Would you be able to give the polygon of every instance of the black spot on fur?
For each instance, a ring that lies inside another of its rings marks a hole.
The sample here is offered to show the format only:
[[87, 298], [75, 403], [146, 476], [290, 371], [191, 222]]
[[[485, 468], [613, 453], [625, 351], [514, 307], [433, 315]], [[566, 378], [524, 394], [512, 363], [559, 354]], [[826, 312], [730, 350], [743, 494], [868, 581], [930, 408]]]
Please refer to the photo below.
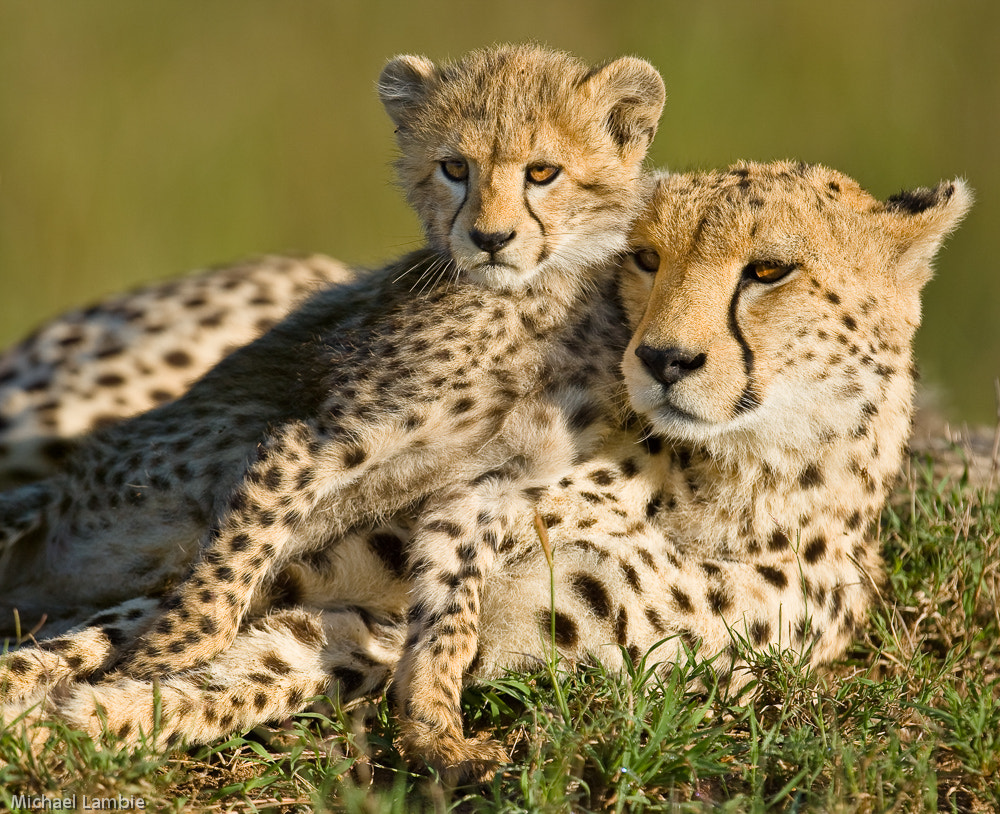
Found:
[[624, 577], [631, 589], [637, 593], [641, 593], [641, 583], [636, 569], [629, 563], [620, 559], [620, 567]]
[[271, 466], [263, 475], [263, 485], [270, 490], [276, 490], [280, 486], [282, 476], [280, 468], [277, 466]]
[[450, 411], [453, 415], [459, 415], [470, 411], [475, 405], [475, 400], [470, 397], [464, 397], [459, 399], [451, 406]]
[[800, 475], [798, 481], [801, 488], [815, 488], [820, 487], [823, 483], [823, 476], [819, 466], [814, 463], [807, 466]]
[[654, 558], [649, 551], [643, 548], [639, 548], [635, 551], [639, 557], [648, 568], [653, 571], [657, 570]]
[[656, 455], [663, 451], [663, 439], [659, 436], [653, 435], [649, 435], [644, 438], [642, 442], [647, 451], [650, 455]]
[[768, 541], [768, 549], [772, 551], [779, 551], [788, 548], [790, 544], [788, 536], [784, 532], [777, 530], [773, 532]]
[[780, 569], [765, 565], [757, 565], [756, 567], [759, 574], [771, 585], [780, 589], [786, 588], [788, 584], [787, 576]]
[[9, 658], [6, 665], [8, 669], [13, 675], [22, 676], [26, 674], [30, 668], [30, 663], [25, 657], [17, 655]]
[[721, 573], [721, 568], [717, 565], [709, 561], [702, 561], [700, 565], [706, 575], [711, 578], [718, 577]]
[[626, 645], [628, 636], [627, 633], [628, 624], [627, 613], [623, 606], [619, 608], [616, 620], [615, 629], [616, 642], [622, 646]]
[[191, 365], [193, 361], [190, 355], [185, 350], [177, 349], [164, 354], [163, 359], [169, 366], [179, 368], [187, 367]]
[[113, 647], [118, 648], [125, 644], [127, 638], [122, 630], [112, 627], [103, 629], [103, 633]]
[[239, 532], [231, 538], [229, 545], [230, 550], [234, 552], [239, 552], [244, 551], [249, 547], [251, 540], [250, 536], [244, 532]]
[[723, 589], [716, 587], [712, 587], [706, 593], [706, 599], [712, 612], [717, 615], [721, 615], [730, 609], [732, 603], [730, 597]]
[[571, 576], [570, 581], [573, 589], [594, 614], [602, 619], [610, 619], [611, 609], [611, 603], [606, 588], [599, 580], [587, 573], [579, 572]]
[[645, 610], [646, 617], [650, 624], [656, 632], [661, 634], [665, 632], [666, 628], [658, 612], [653, 607], [647, 607]]
[[827, 547], [827, 542], [824, 536], [818, 536], [808, 542], [803, 551], [803, 557], [807, 563], [814, 564], [825, 555]]
[[610, 486], [614, 481], [614, 476], [612, 472], [606, 469], [599, 469], [590, 474], [590, 479], [600, 486]]
[[749, 632], [752, 640], [755, 645], [759, 647], [763, 645], [770, 639], [771, 633], [771, 626], [767, 621], [761, 620], [757, 620], [751, 624]]
[[691, 613], [694, 609], [693, 604], [688, 594], [677, 586], [671, 586], [670, 591], [673, 600], [679, 609], [685, 613]]
[[[569, 616], [557, 610], [555, 616], [555, 639], [558, 646], [565, 648], [572, 648], [576, 646], [579, 637], [577, 625]], [[552, 629], [552, 616], [549, 609], [545, 609], [538, 612], [539, 623], [543, 634], [548, 638]]]
[[631, 478], [637, 475], [640, 470], [639, 464], [633, 458], [627, 458], [621, 462], [620, 467], [622, 473], [625, 478]]
[[270, 652], [262, 660], [262, 666], [267, 670], [278, 675], [285, 675], [291, 671], [291, 666], [276, 654], [276, 653]]

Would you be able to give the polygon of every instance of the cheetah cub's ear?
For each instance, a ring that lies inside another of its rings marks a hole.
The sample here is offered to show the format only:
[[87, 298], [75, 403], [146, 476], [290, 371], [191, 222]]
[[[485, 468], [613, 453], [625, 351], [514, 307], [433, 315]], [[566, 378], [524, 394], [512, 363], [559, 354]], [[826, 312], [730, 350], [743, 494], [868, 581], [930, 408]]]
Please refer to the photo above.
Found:
[[897, 279], [901, 286], [910, 288], [915, 295], [932, 276], [931, 262], [947, 235], [957, 227], [973, 203], [972, 192], [962, 178], [940, 184], [934, 188], [921, 188], [896, 194], [886, 200], [879, 215], [884, 220], [889, 236], [895, 243], [898, 258], [896, 266]]
[[637, 163], [642, 160], [655, 134], [666, 97], [663, 79], [653, 66], [644, 60], [634, 57], [623, 57], [591, 70], [580, 83], [581, 91], [590, 99], [615, 142], [622, 157], [627, 163]]
[[423, 105], [432, 87], [439, 79], [439, 70], [427, 57], [412, 55], [400, 55], [390, 60], [381, 73], [377, 85], [380, 99], [393, 122], [398, 129], [407, 129], [412, 112]]

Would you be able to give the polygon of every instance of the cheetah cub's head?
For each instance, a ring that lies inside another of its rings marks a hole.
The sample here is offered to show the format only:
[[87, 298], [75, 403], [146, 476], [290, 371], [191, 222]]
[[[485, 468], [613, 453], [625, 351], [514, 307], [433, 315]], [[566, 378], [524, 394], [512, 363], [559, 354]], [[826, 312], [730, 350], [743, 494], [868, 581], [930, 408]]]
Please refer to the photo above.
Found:
[[638, 58], [624, 58], [591, 69], [569, 55], [532, 45], [503, 45], [472, 52], [454, 63], [437, 66], [422, 56], [399, 56], [387, 63], [378, 82], [380, 97], [394, 123], [401, 156], [396, 166], [407, 197], [421, 218], [431, 247], [441, 253], [453, 274], [494, 289], [515, 290], [583, 272], [606, 261], [627, 247], [627, 230], [642, 206], [643, 181], [640, 167], [654, 134], [665, 99], [663, 80], [652, 66]]
[[740, 163], [726, 171], [658, 176], [647, 212], [636, 224], [624, 275], [635, 332], [622, 364], [632, 404], [667, 436], [717, 449], [762, 452], [776, 447], [810, 452], [839, 438], [861, 438], [874, 422], [907, 431], [912, 399], [911, 341], [920, 318], [920, 291], [931, 275], [930, 262], [946, 235], [957, 226], [971, 204], [971, 193], [961, 180], [900, 194], [880, 203], [848, 177], [824, 167], [783, 162], [770, 164]]

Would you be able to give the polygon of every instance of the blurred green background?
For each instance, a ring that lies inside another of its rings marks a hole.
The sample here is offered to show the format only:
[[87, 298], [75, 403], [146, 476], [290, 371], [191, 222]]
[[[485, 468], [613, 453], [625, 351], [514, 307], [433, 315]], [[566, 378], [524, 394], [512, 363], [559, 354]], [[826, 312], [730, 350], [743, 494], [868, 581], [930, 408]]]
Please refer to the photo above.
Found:
[[996, 231], [1000, 166], [1000, 4], [990, 0], [888, 0], [823, 4], [792, 0], [680, 1], [531, 0], [406, 2], [318, 0], [0, 0], [0, 345], [12, 341], [52, 314], [140, 282], [266, 251], [323, 251], [350, 262], [373, 264], [414, 247], [421, 237], [391, 178], [392, 133], [373, 88], [383, 61], [401, 51], [445, 59], [490, 42], [535, 39], [596, 62], [626, 53], [641, 55], [661, 69], [669, 98], [652, 159], [675, 170], [723, 165], [739, 158], [800, 158], [841, 168], [879, 196], [961, 174], [977, 189], [977, 206], [941, 256], [937, 277], [929, 287], [918, 353], [925, 380], [939, 387], [952, 418], [989, 423], [997, 415], [992, 380], [1000, 374], [1000, 280]]

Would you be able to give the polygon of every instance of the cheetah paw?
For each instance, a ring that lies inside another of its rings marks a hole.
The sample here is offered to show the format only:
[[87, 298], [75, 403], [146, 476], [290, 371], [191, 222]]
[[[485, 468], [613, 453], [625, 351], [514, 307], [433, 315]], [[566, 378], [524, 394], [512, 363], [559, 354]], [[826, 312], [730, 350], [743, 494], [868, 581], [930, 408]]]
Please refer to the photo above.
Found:
[[414, 721], [401, 722], [400, 750], [410, 762], [422, 761], [439, 772], [445, 783], [451, 784], [488, 782], [495, 774], [499, 766], [509, 761], [509, 756], [498, 742], [490, 738], [466, 738], [460, 735], [433, 729], [425, 724]]

